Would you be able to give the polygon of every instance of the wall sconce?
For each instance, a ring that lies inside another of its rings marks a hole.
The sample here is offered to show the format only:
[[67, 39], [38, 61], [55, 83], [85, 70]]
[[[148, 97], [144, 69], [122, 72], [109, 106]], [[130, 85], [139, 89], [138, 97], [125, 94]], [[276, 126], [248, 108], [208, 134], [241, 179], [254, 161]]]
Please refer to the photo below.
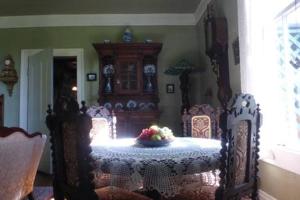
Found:
[[228, 37], [227, 22], [226, 18], [222, 17], [217, 17], [217, 18], [212, 15], [212, 6], [207, 6], [207, 16], [204, 21], [205, 29], [205, 41], [206, 53], [210, 60], [213, 67], [213, 71], [217, 76], [218, 94], [218, 98], [223, 108], [227, 108], [227, 104], [230, 99], [232, 95], [232, 91], [230, 87], [229, 71], [228, 54]]
[[4, 66], [5, 65], [3, 69], [0, 73], [0, 81], [7, 85], [7, 89], [10, 97], [12, 95], [12, 91], [15, 83], [16, 84], [18, 80], [18, 78], [17, 73], [14, 67], [14, 62], [11, 56], [9, 55], [5, 58], [4, 62]]

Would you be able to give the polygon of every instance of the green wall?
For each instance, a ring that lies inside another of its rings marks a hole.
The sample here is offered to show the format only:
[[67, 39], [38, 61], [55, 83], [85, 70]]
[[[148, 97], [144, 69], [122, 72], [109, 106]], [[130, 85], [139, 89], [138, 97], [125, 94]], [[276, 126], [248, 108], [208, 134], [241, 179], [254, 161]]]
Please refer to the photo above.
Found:
[[[241, 92], [240, 69], [240, 64], [234, 65], [234, 59], [232, 45], [233, 41], [238, 37], [238, 29], [237, 6], [237, 0], [215, 0], [210, 3], [214, 5], [215, 13], [215, 17], [226, 17], [228, 26], [228, 56], [229, 64], [230, 84], [233, 94]], [[201, 81], [196, 76], [194, 79], [195, 84], [198, 88], [194, 88], [197, 93], [195, 101], [199, 102], [212, 104], [214, 106], [219, 106], [219, 102], [217, 98], [217, 82], [216, 84], [217, 76], [213, 73], [209, 58], [205, 54], [205, 43], [204, 24], [204, 20], [206, 16], [206, 12], [196, 25], [198, 37], [197, 36], [200, 50], [199, 58], [200, 57], [201, 66], [205, 66], [205, 73], [201, 74]], [[204, 95], [208, 89], [212, 89], [212, 97]], [[199, 84], [201, 87], [199, 88]]]
[[300, 198], [300, 177], [299, 175], [289, 171], [283, 169], [263, 161], [260, 161], [259, 164], [260, 185], [260, 189], [261, 189], [275, 198], [279, 200], [295, 200]]
[[[92, 46], [92, 43], [102, 42], [105, 39], [109, 39], [113, 42], [120, 42], [124, 27], [54, 27], [52, 28], [27, 28], [5, 29], [0, 29], [0, 60], [3, 60], [5, 55], [11, 54], [15, 62], [15, 67], [20, 75], [20, 67], [21, 49], [32, 49], [51, 48], [55, 49], [64, 48], [84, 48], [85, 73], [94, 72], [98, 73], [98, 58], [96, 52]], [[174, 77], [163, 74], [164, 70], [171, 65], [176, 63], [180, 59], [185, 58], [189, 60], [197, 66], [199, 62], [199, 45], [195, 42], [197, 39], [197, 35], [195, 27], [191, 26], [137, 26], [132, 28], [135, 42], [143, 42], [145, 38], [150, 38], [154, 41], [163, 43], [163, 47], [158, 59], [158, 76], [160, 101], [159, 105], [161, 112], [161, 125], [167, 125], [174, 129], [177, 133], [181, 133], [180, 122], [180, 112], [181, 98], [179, 88], [178, 77]], [[0, 93], [5, 93], [5, 113], [4, 122], [6, 126], [18, 126], [19, 122], [19, 115], [20, 87], [19, 82], [15, 86], [13, 92], [13, 96], [9, 97], [4, 84], [0, 83]], [[85, 82], [85, 98], [89, 104], [96, 103], [98, 96], [98, 82]], [[166, 94], [165, 87], [166, 83], [175, 83], [175, 94]]]

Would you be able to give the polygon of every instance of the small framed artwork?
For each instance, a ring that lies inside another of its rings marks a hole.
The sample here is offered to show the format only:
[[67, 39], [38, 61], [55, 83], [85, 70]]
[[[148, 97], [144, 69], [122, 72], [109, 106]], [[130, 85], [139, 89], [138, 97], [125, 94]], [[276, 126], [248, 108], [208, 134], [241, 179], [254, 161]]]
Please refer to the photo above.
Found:
[[87, 76], [87, 81], [96, 81], [97, 79], [97, 74], [95, 73], [88, 73]]
[[173, 84], [167, 84], [166, 87], [166, 92], [169, 93], [174, 93], [175, 91], [175, 85]]

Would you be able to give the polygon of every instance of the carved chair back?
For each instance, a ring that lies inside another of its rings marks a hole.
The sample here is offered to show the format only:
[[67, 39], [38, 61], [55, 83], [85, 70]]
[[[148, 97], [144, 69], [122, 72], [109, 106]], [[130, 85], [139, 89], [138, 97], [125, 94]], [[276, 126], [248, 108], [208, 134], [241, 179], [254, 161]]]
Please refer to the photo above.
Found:
[[96, 193], [94, 192], [92, 160], [90, 156], [91, 149], [90, 146], [90, 139], [89, 135], [92, 124], [91, 117], [86, 114], [86, 108], [84, 105], [80, 112], [78, 104], [74, 99], [67, 97], [60, 97], [55, 103], [53, 112], [49, 105], [48, 114], [46, 120], [47, 126], [50, 131], [52, 155], [54, 179], [53, 181], [54, 197], [57, 200], [64, 200], [65, 198], [75, 200], [92, 199], [97, 199]]
[[212, 131], [211, 128], [211, 121], [209, 116], [207, 115], [195, 115], [197, 116], [193, 116], [191, 120], [191, 131], [192, 137], [207, 138], [211, 138]]
[[252, 199], [257, 199], [257, 189], [258, 155], [259, 135], [258, 135], [260, 124], [260, 110], [252, 95], [246, 94], [239, 94], [234, 99], [231, 108], [222, 114], [221, 119], [221, 125], [223, 132], [221, 140], [222, 142], [220, 176], [220, 185], [216, 192], [216, 199], [224, 200], [229, 199], [241, 199], [245, 194], [250, 195]]
[[42, 154], [46, 140], [46, 136], [39, 133], [29, 134], [24, 130], [20, 128], [15, 127], [11, 128], [4, 127], [0, 127], [0, 163], [1, 167], [0, 174], [0, 199], [22, 199], [27, 196], [32, 197], [33, 186], [37, 170]]
[[[111, 114], [108, 109], [103, 106], [92, 106], [87, 109], [86, 113], [92, 118], [92, 128], [90, 134], [92, 141], [98, 137], [101, 138], [105, 137], [113, 139], [117, 138], [116, 137], [116, 117], [114, 112], [113, 110]], [[105, 134], [104, 136], [102, 135]]]
[[195, 105], [191, 107], [188, 111], [184, 109], [184, 113], [182, 117], [183, 127], [183, 134], [184, 136], [188, 136], [206, 138], [219, 138], [220, 134], [221, 134], [221, 130], [219, 127], [219, 123], [218, 112], [216, 112], [214, 108], [207, 104], [204, 104], [200, 105]]

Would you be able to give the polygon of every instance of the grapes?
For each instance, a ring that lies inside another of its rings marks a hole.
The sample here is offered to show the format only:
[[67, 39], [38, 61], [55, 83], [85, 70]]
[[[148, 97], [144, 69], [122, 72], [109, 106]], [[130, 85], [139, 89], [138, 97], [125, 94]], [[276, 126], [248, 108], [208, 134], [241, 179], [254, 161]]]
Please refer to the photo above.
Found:
[[139, 136], [138, 135], [138, 139], [143, 140], [159, 141], [164, 140], [173, 140], [174, 138], [172, 130], [167, 127], [165, 127], [161, 128], [156, 125], [154, 125], [149, 128], [147, 128], [143, 129]]

